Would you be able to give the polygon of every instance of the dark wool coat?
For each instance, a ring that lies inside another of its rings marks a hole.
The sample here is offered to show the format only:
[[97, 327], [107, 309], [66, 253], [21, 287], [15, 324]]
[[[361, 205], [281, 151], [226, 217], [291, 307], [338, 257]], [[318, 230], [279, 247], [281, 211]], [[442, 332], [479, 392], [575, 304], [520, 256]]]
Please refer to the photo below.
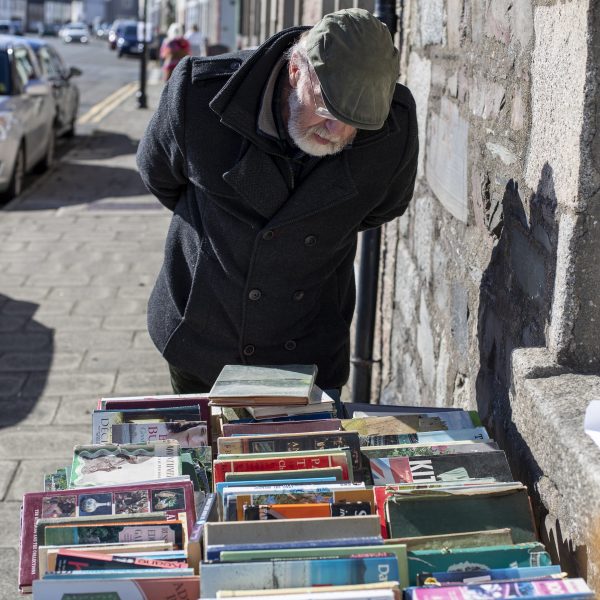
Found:
[[414, 100], [407, 87], [397, 85], [388, 120], [379, 131], [359, 131], [352, 146], [336, 155], [322, 158], [306, 178], [297, 185], [280, 142], [258, 131], [257, 120], [264, 86], [277, 61], [305, 28], [292, 28], [273, 36], [256, 51], [205, 58], [184, 58], [174, 71], [140, 145], [137, 158], [140, 174], [148, 189], [173, 213], [165, 250], [165, 259], [148, 305], [148, 328], [154, 343], [169, 363], [211, 385], [224, 364], [318, 364], [318, 384], [325, 388], [341, 387], [349, 376], [349, 330], [355, 303], [354, 260], [359, 230], [376, 227], [404, 213], [413, 193], [418, 153], [417, 125]]

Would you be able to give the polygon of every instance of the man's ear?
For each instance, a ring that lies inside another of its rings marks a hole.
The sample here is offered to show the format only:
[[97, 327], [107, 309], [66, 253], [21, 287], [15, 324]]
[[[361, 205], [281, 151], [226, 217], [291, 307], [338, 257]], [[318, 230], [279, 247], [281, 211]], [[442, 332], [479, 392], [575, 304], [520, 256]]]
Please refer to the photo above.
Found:
[[293, 52], [288, 62], [288, 70], [289, 82], [292, 88], [296, 88], [297, 87], [301, 72], [299, 66], [299, 58], [296, 52]]

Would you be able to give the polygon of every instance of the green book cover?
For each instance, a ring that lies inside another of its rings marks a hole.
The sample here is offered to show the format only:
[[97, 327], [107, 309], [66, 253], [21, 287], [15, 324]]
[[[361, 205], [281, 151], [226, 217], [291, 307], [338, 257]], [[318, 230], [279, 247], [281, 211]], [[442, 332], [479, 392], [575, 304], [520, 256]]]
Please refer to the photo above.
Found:
[[534, 542], [537, 538], [526, 487], [508, 492], [502, 491], [495, 493], [476, 493], [467, 489], [458, 489], [452, 492], [427, 495], [392, 495], [386, 502], [386, 517], [391, 538], [400, 538], [506, 528], [511, 528], [514, 543]]
[[217, 378], [209, 394], [209, 398], [213, 401], [250, 398], [297, 399], [304, 399], [307, 403], [316, 377], [317, 369], [316, 365], [291, 365], [269, 366], [226, 365]]
[[176, 442], [167, 440], [150, 444], [122, 445], [99, 445], [75, 446], [69, 484], [70, 488], [108, 485], [119, 485], [158, 480], [170, 477], [179, 477], [182, 473], [180, 445]]
[[44, 534], [44, 545], [89, 545], [103, 543], [124, 543], [144, 541], [161, 541], [172, 542], [175, 549], [183, 549], [183, 527], [181, 522], [175, 521], [170, 522], [160, 521], [146, 521], [144, 522], [132, 522], [128, 524], [118, 524], [102, 523], [86, 525], [80, 525], [46, 526]]
[[367, 546], [332, 547], [303, 548], [237, 551], [221, 551], [220, 562], [240, 562], [283, 559], [312, 559], [345, 557], [356, 555], [387, 553], [392, 553], [397, 557], [401, 587], [409, 586], [407, 552], [405, 544], [386, 544], [385, 545]]
[[462, 548], [431, 550], [416, 550], [407, 552], [410, 585], [417, 585], [417, 574], [422, 573], [467, 571], [495, 569], [513, 567], [539, 567], [552, 565], [552, 561], [543, 544], [536, 542], [503, 546], [493, 546], [473, 548]]

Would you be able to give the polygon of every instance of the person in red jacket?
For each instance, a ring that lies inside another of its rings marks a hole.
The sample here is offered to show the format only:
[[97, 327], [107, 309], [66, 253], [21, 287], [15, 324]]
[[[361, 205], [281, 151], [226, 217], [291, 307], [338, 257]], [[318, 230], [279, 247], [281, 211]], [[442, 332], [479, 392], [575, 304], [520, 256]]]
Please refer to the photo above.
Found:
[[191, 54], [190, 45], [188, 41], [183, 34], [183, 27], [178, 23], [172, 23], [169, 27], [166, 37], [161, 46], [160, 53], [160, 57], [162, 61], [163, 76], [165, 81], [168, 81], [174, 69], [183, 58]]

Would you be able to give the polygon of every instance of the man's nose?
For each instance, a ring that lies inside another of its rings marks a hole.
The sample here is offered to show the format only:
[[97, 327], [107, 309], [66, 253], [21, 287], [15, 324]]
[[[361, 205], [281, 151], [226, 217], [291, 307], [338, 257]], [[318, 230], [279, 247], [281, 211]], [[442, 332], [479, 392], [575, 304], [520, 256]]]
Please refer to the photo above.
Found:
[[329, 132], [335, 135], [339, 135], [343, 134], [345, 129], [346, 125], [340, 121], [336, 119], [327, 119], [325, 122], [325, 126]]

